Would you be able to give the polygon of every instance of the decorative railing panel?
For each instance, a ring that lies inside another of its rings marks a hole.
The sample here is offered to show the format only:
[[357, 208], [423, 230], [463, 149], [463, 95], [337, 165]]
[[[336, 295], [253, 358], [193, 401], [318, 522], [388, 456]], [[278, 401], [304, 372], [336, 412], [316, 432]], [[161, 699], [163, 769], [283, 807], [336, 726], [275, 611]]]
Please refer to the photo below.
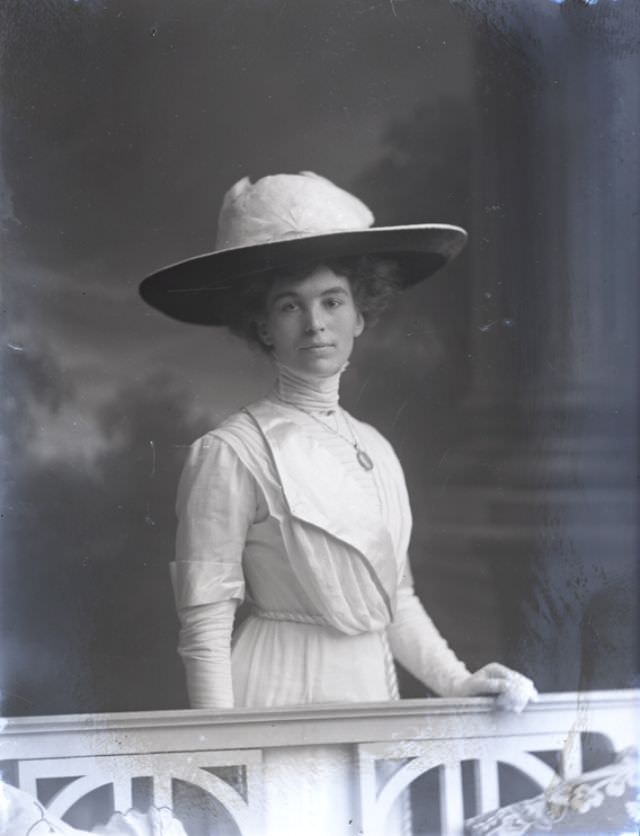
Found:
[[[102, 823], [111, 812], [152, 805], [172, 808], [181, 817], [177, 788], [186, 785], [212, 801], [212, 823], [207, 825], [205, 810], [190, 832], [260, 836], [285, 836], [300, 832], [301, 815], [305, 815], [304, 836], [346, 835], [385, 836], [391, 832], [409, 832], [408, 794], [412, 785], [414, 814], [421, 803], [435, 805], [434, 816], [443, 834], [462, 834], [464, 818], [496, 808], [505, 800], [504, 765], [527, 778], [533, 790], [542, 790], [558, 779], [576, 776], [583, 770], [582, 742], [585, 733], [597, 733], [610, 757], [640, 739], [640, 695], [636, 692], [600, 692], [588, 694], [545, 695], [521, 716], [494, 712], [490, 699], [412, 700], [381, 704], [339, 705], [258, 711], [242, 710], [219, 714], [202, 711], [158, 712], [9, 719], [0, 738], [0, 755], [5, 779], [39, 799], [51, 814], [71, 822], [84, 803], [82, 826]], [[437, 798], [424, 801], [416, 791], [416, 781], [429, 772], [437, 777]], [[110, 787], [111, 799], [99, 822], [91, 810], [91, 797], [99, 787]], [[135, 787], [146, 780], [144, 800]]]

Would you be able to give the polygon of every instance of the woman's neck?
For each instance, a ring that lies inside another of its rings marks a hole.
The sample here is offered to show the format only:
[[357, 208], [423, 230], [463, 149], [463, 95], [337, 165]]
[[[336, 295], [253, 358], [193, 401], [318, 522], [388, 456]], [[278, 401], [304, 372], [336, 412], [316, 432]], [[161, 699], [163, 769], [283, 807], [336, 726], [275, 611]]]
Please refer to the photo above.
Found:
[[276, 361], [277, 377], [274, 394], [278, 400], [306, 411], [330, 412], [337, 409], [339, 402], [339, 387], [342, 370], [334, 375], [327, 377], [305, 377]]

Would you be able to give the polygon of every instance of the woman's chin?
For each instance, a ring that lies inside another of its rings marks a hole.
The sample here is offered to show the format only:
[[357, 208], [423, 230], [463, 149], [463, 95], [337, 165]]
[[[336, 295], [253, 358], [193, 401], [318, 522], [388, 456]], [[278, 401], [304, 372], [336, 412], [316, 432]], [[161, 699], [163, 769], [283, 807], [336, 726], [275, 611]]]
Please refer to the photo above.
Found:
[[325, 357], [315, 357], [313, 358], [307, 358], [306, 362], [298, 364], [294, 370], [304, 376], [309, 377], [326, 378], [336, 374], [344, 367], [344, 362], [335, 358]]
[[274, 354], [274, 359], [291, 371], [304, 377], [323, 378], [335, 375], [345, 367], [347, 361], [343, 353], [329, 347], [316, 351], [305, 350], [285, 357]]

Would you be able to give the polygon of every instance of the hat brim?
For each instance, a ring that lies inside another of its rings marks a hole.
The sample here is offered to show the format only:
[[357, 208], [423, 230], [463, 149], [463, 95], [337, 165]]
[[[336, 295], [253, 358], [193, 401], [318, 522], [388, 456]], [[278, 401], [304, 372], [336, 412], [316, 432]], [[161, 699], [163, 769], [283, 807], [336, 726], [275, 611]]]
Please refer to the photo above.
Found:
[[320, 235], [305, 236], [274, 242], [215, 251], [188, 259], [164, 268], [147, 277], [140, 285], [140, 295], [146, 303], [173, 318], [186, 323], [224, 326], [231, 321], [236, 299], [243, 280], [260, 276], [267, 278], [285, 270], [289, 272], [298, 266], [360, 256], [391, 258], [398, 263], [403, 288], [411, 286], [432, 275], [456, 256], [463, 248], [467, 239], [467, 232], [460, 227], [443, 224], [423, 224], [407, 226], [378, 227]]

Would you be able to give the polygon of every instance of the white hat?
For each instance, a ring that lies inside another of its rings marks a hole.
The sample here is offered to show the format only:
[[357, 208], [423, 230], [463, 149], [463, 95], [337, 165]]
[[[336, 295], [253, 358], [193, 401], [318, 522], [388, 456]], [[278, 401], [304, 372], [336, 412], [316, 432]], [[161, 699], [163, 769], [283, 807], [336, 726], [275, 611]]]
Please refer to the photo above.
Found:
[[246, 177], [237, 182], [225, 195], [219, 217], [216, 250], [164, 268], [145, 279], [140, 286], [141, 297], [149, 304], [172, 317], [185, 322], [219, 325], [227, 324], [232, 301], [243, 278], [260, 276], [269, 277], [296, 267], [364, 255], [385, 257], [398, 262], [403, 287], [409, 286], [429, 276], [458, 254], [466, 242], [467, 234], [461, 227], [444, 224], [427, 224], [373, 228], [374, 215], [360, 200], [312, 171], [298, 174], [282, 174], [264, 177], [254, 184]]

